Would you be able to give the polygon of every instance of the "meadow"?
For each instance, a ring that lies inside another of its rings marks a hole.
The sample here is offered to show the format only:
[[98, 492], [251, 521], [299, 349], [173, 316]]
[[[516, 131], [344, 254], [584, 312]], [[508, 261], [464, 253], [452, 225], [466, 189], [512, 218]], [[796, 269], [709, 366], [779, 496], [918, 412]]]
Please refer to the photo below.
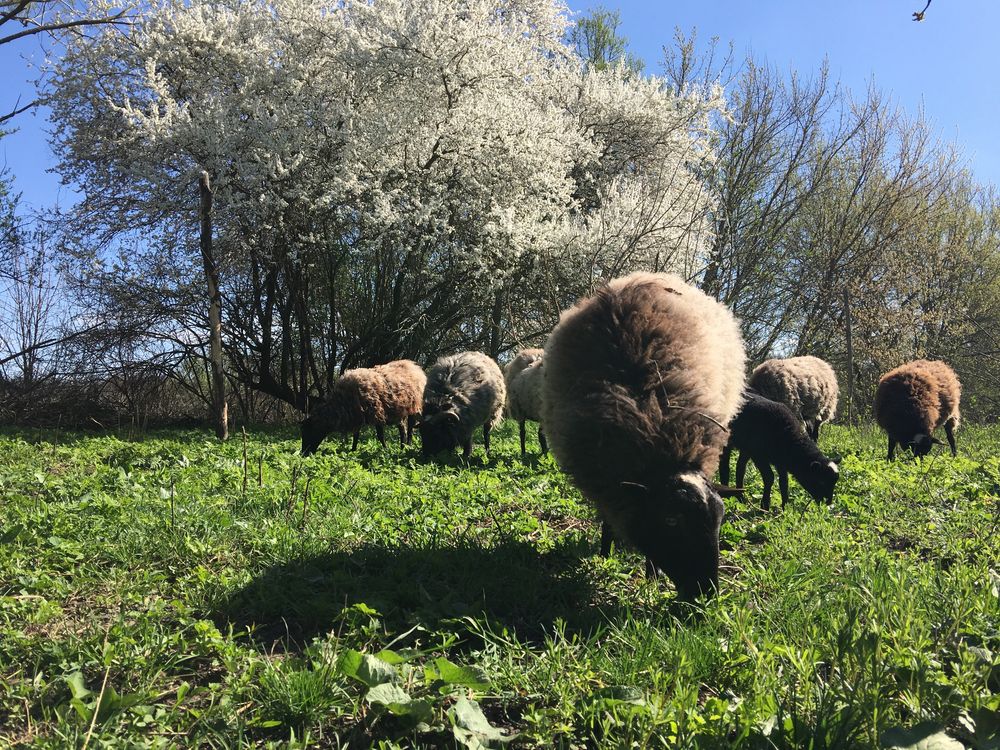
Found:
[[0, 745], [18, 747], [470, 747], [1000, 748], [1000, 427], [963, 427], [957, 459], [938, 448], [928, 459], [885, 462], [884, 435], [870, 428], [827, 427], [820, 446], [841, 459], [842, 477], [833, 506], [818, 506], [793, 482], [790, 506], [767, 515], [757, 508], [760, 480], [751, 468], [747, 502], [727, 500], [721, 593], [706, 603], [679, 604], [667, 579], [647, 580], [639, 555], [618, 549], [609, 560], [596, 556], [600, 528], [592, 511], [531, 436], [528, 459], [520, 458], [515, 425], [508, 422], [495, 435], [491, 459], [477, 446], [472, 460], [423, 461], [418, 446], [381, 448], [369, 433], [356, 453], [334, 437], [309, 459], [299, 457], [297, 431], [253, 431], [220, 446], [204, 432], [163, 430], [140, 438], [12, 429], [0, 434]]

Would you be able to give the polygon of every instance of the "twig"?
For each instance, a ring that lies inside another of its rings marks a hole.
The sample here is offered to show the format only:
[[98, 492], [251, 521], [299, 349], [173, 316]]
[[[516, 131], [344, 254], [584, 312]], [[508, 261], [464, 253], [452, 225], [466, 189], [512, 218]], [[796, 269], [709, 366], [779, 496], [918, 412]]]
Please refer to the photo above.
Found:
[[242, 487], [242, 500], [245, 504], [247, 491], [248, 465], [247, 442], [247, 435], [245, 426], [242, 426], [243, 448], [243, 464]]
[[[103, 700], [111, 667], [110, 659], [104, 673], [100, 690], [94, 706], [93, 712], [89, 728], [81, 749], [86, 750], [92, 737]], [[109, 621], [105, 634], [102, 647], [102, 656], [106, 654], [109, 634], [113, 623]]]

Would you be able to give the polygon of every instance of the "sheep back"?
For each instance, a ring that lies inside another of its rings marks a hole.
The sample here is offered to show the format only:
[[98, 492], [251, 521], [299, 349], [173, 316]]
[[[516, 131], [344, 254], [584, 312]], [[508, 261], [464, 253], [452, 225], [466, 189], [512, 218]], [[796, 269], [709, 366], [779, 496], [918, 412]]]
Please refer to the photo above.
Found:
[[783, 403], [805, 422], [829, 422], [835, 417], [839, 393], [839, 387], [835, 372], [828, 362], [813, 356], [799, 356], [782, 359], [767, 360], [755, 368], [749, 380], [749, 386], [766, 398]]
[[515, 358], [504, 367], [503, 371], [505, 383], [509, 392], [511, 383], [516, 376], [524, 369], [536, 361], [542, 358], [544, 350], [540, 348], [529, 348], [520, 351]]
[[904, 364], [886, 373], [881, 377], [876, 390], [874, 406], [876, 421], [892, 439], [904, 445], [910, 445], [916, 435], [930, 435], [933, 430], [949, 422], [953, 429], [960, 425], [960, 410], [961, 385], [955, 372], [945, 362], [934, 360], [916, 360]]

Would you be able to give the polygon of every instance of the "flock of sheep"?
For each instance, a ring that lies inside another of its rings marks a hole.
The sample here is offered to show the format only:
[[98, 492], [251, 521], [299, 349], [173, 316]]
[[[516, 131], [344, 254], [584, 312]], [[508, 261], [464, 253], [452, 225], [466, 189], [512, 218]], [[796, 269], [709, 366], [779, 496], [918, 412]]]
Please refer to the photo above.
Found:
[[[525, 452], [525, 421], [536, 421], [543, 453], [550, 446], [559, 464], [603, 518], [602, 553], [608, 555], [614, 539], [626, 541], [645, 555], [649, 573], [665, 572], [684, 599], [711, 592], [718, 584], [719, 534], [724, 508], [722, 497], [741, 493], [747, 464], [753, 462], [764, 480], [763, 508], [768, 508], [776, 469], [783, 503], [787, 502], [789, 473], [816, 499], [831, 502], [840, 470], [816, 445], [821, 424], [834, 418], [838, 395], [837, 377], [828, 363], [810, 356], [768, 360], [745, 377], [745, 351], [737, 320], [726, 307], [673, 274], [636, 273], [611, 282], [564, 313], [542, 349], [524, 349], [502, 372], [496, 362], [481, 352], [466, 352], [439, 358], [426, 374], [410, 360], [345, 372], [328, 397], [302, 424], [302, 453], [309, 456], [330, 432], [353, 433], [355, 448], [362, 427], [372, 425], [385, 446], [384, 427], [397, 424], [401, 444], [410, 441], [414, 425], [420, 429], [424, 454], [432, 455], [461, 446], [466, 460], [471, 455], [473, 431], [481, 425], [487, 454], [492, 430], [506, 414], [519, 422], [522, 456]], [[944, 362], [917, 360], [893, 369], [881, 378], [875, 396], [875, 420], [888, 433], [890, 461], [898, 444], [924, 456], [938, 440], [931, 432], [942, 425], [954, 455], [961, 386], [954, 372]], [[731, 454], [737, 450], [736, 487], [728, 487]], [[722, 485], [711, 481], [718, 468]]]

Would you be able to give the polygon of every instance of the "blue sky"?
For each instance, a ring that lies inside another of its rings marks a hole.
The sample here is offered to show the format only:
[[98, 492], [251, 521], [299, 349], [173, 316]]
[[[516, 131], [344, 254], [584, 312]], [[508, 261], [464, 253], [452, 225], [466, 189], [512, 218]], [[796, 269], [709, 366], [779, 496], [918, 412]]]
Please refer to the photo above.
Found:
[[[910, 14], [924, 6], [924, 0], [663, 0], [612, 0], [602, 3], [569, 0], [573, 10], [584, 11], [598, 5], [621, 11], [621, 32], [629, 38], [631, 50], [646, 61], [648, 72], [659, 72], [663, 45], [671, 42], [675, 26], [687, 31], [695, 27], [702, 42], [716, 35], [723, 45], [733, 40], [737, 56], [750, 50], [782, 69], [810, 73], [828, 57], [832, 76], [859, 93], [872, 81], [911, 114], [922, 108], [941, 136], [960, 145], [977, 179], [1000, 186], [1000, 55], [1000, 0], [933, 0], [923, 23], [910, 21]], [[65, 205], [74, 201], [71, 189], [60, 187], [58, 177], [45, 171], [54, 164], [46, 143], [44, 114], [18, 116], [14, 121], [19, 131], [0, 140], [0, 163], [8, 166], [28, 207], [42, 208], [57, 202]], [[5, 84], [0, 89], [0, 107], [9, 112], [19, 94], [25, 102], [33, 95], [25, 80], [33, 75], [21, 54], [41, 59], [36, 41], [0, 46], [0, 66]]]

